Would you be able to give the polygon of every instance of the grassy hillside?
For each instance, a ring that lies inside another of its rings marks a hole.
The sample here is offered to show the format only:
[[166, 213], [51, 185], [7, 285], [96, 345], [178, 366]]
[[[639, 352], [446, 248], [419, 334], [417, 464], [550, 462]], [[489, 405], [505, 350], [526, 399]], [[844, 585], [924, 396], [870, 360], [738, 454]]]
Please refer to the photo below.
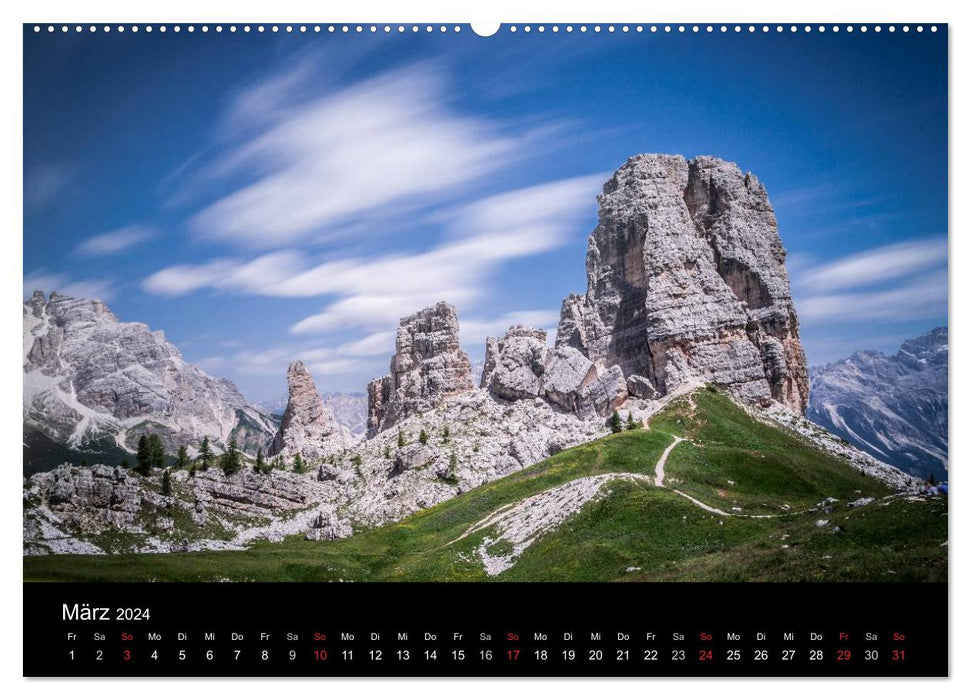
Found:
[[[346, 540], [317, 543], [295, 538], [277, 544], [260, 543], [245, 551], [179, 554], [90, 556], [65, 555], [24, 558], [24, 575], [27, 580], [411, 580], [475, 581], [480, 580], [569, 581], [650, 580], [942, 580], [946, 579], [947, 500], [893, 496], [882, 483], [862, 474], [839, 459], [819, 452], [801, 436], [757, 422], [721, 394], [703, 389], [673, 403], [651, 421], [650, 428], [625, 432], [565, 451], [527, 469], [464, 494], [393, 525], [359, 533]], [[512, 544], [503, 540], [498, 526], [469, 529], [498, 510], [578, 479], [613, 473], [634, 474], [643, 478], [609, 480], [578, 512], [527, 545], [510, 566], [493, 578], [485, 573], [480, 548], [492, 555], [511, 554]], [[664, 487], [654, 485], [655, 465], [676, 435], [685, 438], [667, 456]], [[852, 508], [847, 504], [864, 496], [876, 499], [868, 505]], [[690, 496], [720, 513], [704, 509], [685, 496]], [[816, 506], [827, 498], [836, 499], [823, 507]]]

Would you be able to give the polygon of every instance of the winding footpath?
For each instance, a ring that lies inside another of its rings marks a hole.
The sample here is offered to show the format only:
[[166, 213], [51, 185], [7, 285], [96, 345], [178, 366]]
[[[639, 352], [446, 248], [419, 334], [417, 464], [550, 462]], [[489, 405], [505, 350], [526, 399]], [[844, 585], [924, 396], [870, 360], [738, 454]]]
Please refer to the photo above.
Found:
[[[675, 447], [687, 439], [673, 435], [673, 442], [665, 448], [654, 467], [654, 476], [624, 472], [608, 473], [575, 479], [499, 508], [469, 527], [463, 534], [446, 544], [451, 545], [483, 530], [493, 530], [493, 535], [485, 537], [475, 550], [488, 576], [495, 576], [513, 566], [524, 550], [540, 537], [558, 527], [570, 518], [578, 514], [587, 503], [599, 497], [602, 488], [610, 482], [620, 480], [646, 482], [658, 488], [667, 488], [707, 512], [721, 516], [744, 518], [775, 518], [779, 515], [755, 515], [727, 512], [704, 503], [692, 496], [664, 484], [666, 461]], [[493, 545], [506, 545], [494, 550]]]
[[[672, 491], [688, 500], [705, 511], [722, 516], [765, 519], [779, 517], [776, 515], [759, 515], [735, 513], [730, 513], [706, 504], [699, 500], [679, 490], [668, 487]], [[673, 435], [674, 441], [664, 450], [655, 467], [655, 472], [654, 485], [658, 487], [665, 488], [664, 483], [664, 466], [669, 455], [674, 448], [681, 442], [687, 439], [679, 436]]]

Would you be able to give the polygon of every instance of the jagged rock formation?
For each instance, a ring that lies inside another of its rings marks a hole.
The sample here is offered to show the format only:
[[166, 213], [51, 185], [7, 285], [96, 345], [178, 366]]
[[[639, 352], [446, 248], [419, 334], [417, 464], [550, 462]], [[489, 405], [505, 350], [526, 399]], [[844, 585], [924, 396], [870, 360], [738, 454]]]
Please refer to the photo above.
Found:
[[922, 479], [932, 475], [939, 480], [947, 480], [948, 451], [948, 328], [937, 328], [916, 338], [905, 341], [896, 355], [888, 356], [878, 351], [859, 351], [847, 358], [811, 370], [811, 389], [808, 418], [875, 457]]
[[[637, 375], [663, 395], [689, 381], [714, 382], [749, 400], [775, 399], [803, 413], [808, 399], [808, 377], [785, 267], [785, 251], [778, 235], [775, 217], [763, 186], [752, 174], [743, 174], [736, 165], [709, 156], [687, 161], [682, 156], [642, 155], [629, 159], [606, 184], [600, 197], [599, 223], [590, 238], [586, 260], [588, 287], [585, 296], [571, 295], [564, 300], [555, 345], [575, 347], [600, 366], [618, 366], [625, 376]], [[638, 391], [652, 392], [638, 380]]]
[[269, 456], [281, 455], [290, 456], [300, 453], [304, 458], [314, 459], [327, 456], [345, 448], [351, 441], [348, 431], [337, 422], [332, 412], [325, 406], [309, 371], [301, 360], [290, 363], [287, 374], [288, 386], [288, 401], [280, 426], [270, 446]]
[[[362, 392], [345, 393], [339, 392], [322, 392], [321, 395], [325, 408], [331, 411], [339, 424], [345, 427], [354, 439], [365, 434], [367, 426], [367, 395]], [[268, 414], [282, 417], [289, 400], [289, 395], [284, 395], [275, 400], [261, 403], [257, 406]]]
[[390, 367], [390, 374], [372, 381], [368, 387], [368, 434], [372, 436], [408, 416], [420, 413], [438, 405], [448, 396], [472, 389], [471, 370], [468, 356], [459, 346], [459, 325], [455, 307], [444, 301], [402, 319], [397, 332], [395, 351]]
[[[181, 443], [196, 447], [206, 435], [218, 449], [233, 435], [243, 450], [251, 453], [268, 441], [275, 430], [268, 416], [250, 405], [231, 382], [211, 377], [184, 360], [176, 347], [165, 340], [164, 334], [141, 323], [120, 322], [103, 302], [52, 294], [48, 297], [38, 290], [23, 306], [24, 430], [40, 432], [51, 441], [78, 449], [100, 441], [131, 451], [142, 433], [150, 431], [159, 433], [169, 451], [174, 452]], [[25, 449], [25, 463], [35, 460]], [[39, 468], [53, 468], [53, 463]]]
[[589, 419], [606, 415], [623, 403], [629, 393], [619, 366], [600, 369], [577, 349], [567, 346], [548, 348], [546, 331], [513, 325], [502, 338], [487, 338], [486, 354], [480, 387], [488, 389], [496, 397], [510, 401], [541, 397], [562, 410], [575, 413], [582, 418]]

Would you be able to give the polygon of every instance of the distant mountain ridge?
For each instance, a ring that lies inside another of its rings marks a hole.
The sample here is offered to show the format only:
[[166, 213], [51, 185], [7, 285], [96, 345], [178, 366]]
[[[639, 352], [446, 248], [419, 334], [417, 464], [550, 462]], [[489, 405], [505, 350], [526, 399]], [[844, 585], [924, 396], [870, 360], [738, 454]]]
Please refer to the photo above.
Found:
[[252, 454], [270, 440], [277, 429], [269, 415], [250, 405], [232, 382], [212, 377], [185, 361], [177, 348], [145, 324], [120, 321], [103, 302], [38, 291], [23, 305], [23, 349], [24, 469], [27, 473], [55, 467], [65, 458], [115, 461], [136, 448], [139, 435], [149, 432], [158, 433], [171, 454], [184, 443], [192, 453], [206, 435], [219, 451], [233, 435], [242, 449]]
[[810, 369], [811, 390], [807, 417], [877, 458], [921, 478], [947, 479], [948, 443], [948, 329], [940, 327], [903, 343], [899, 351], [891, 357], [874, 350], [858, 351], [848, 358]]

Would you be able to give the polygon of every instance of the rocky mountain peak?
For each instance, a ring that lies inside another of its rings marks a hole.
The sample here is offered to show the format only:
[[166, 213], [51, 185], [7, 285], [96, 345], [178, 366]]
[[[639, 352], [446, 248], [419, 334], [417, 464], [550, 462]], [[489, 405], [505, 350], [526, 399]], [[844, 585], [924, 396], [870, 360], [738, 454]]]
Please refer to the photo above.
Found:
[[705, 155], [688, 161], [681, 156], [649, 154], [631, 157], [602, 188], [598, 224], [589, 239], [587, 258], [587, 290], [584, 296], [572, 294], [563, 301], [556, 347], [574, 347], [600, 366], [618, 366], [625, 376], [637, 375], [663, 395], [691, 382], [714, 382], [751, 401], [777, 400], [804, 413], [808, 396], [808, 376], [785, 266], [785, 253], [765, 189], [754, 175], [742, 172], [735, 164]]
[[904, 341], [897, 353], [889, 356], [876, 350], [858, 351], [846, 358], [811, 369], [812, 389], [807, 417], [877, 458], [921, 478], [931, 475], [946, 480], [948, 464], [948, 328], [937, 328], [918, 337]]
[[[213, 378], [185, 361], [177, 348], [165, 340], [164, 334], [141, 323], [121, 322], [102, 301], [36, 292], [23, 305], [24, 429], [42, 434], [49, 440], [78, 449], [131, 451], [144, 431], [158, 432], [171, 453], [184, 444], [194, 447], [206, 436], [219, 448], [234, 434], [241, 448], [249, 452], [266, 443], [273, 432], [269, 418], [250, 405], [230, 381]], [[36, 458], [25, 449], [25, 463], [34, 468], [47, 468], [41, 454]]]
[[469, 358], [459, 345], [459, 323], [455, 307], [445, 302], [439, 303], [401, 319], [396, 336], [395, 352], [390, 363], [390, 373], [371, 382], [368, 387], [368, 432], [372, 435], [394, 424], [408, 416], [417, 414], [439, 405], [445, 397], [473, 388]]
[[920, 368], [924, 366], [947, 366], [948, 360], [948, 329], [944, 327], [939, 327], [912, 339], [906, 340], [902, 345], [896, 356], [899, 361], [914, 368]]
[[288, 391], [288, 401], [279, 429], [270, 445], [269, 456], [280, 454], [289, 455], [298, 453], [307, 457], [318, 457], [333, 453], [346, 445], [349, 441], [346, 431], [336, 420], [331, 410], [325, 406], [309, 370], [302, 361], [294, 361], [289, 365], [287, 373]]

